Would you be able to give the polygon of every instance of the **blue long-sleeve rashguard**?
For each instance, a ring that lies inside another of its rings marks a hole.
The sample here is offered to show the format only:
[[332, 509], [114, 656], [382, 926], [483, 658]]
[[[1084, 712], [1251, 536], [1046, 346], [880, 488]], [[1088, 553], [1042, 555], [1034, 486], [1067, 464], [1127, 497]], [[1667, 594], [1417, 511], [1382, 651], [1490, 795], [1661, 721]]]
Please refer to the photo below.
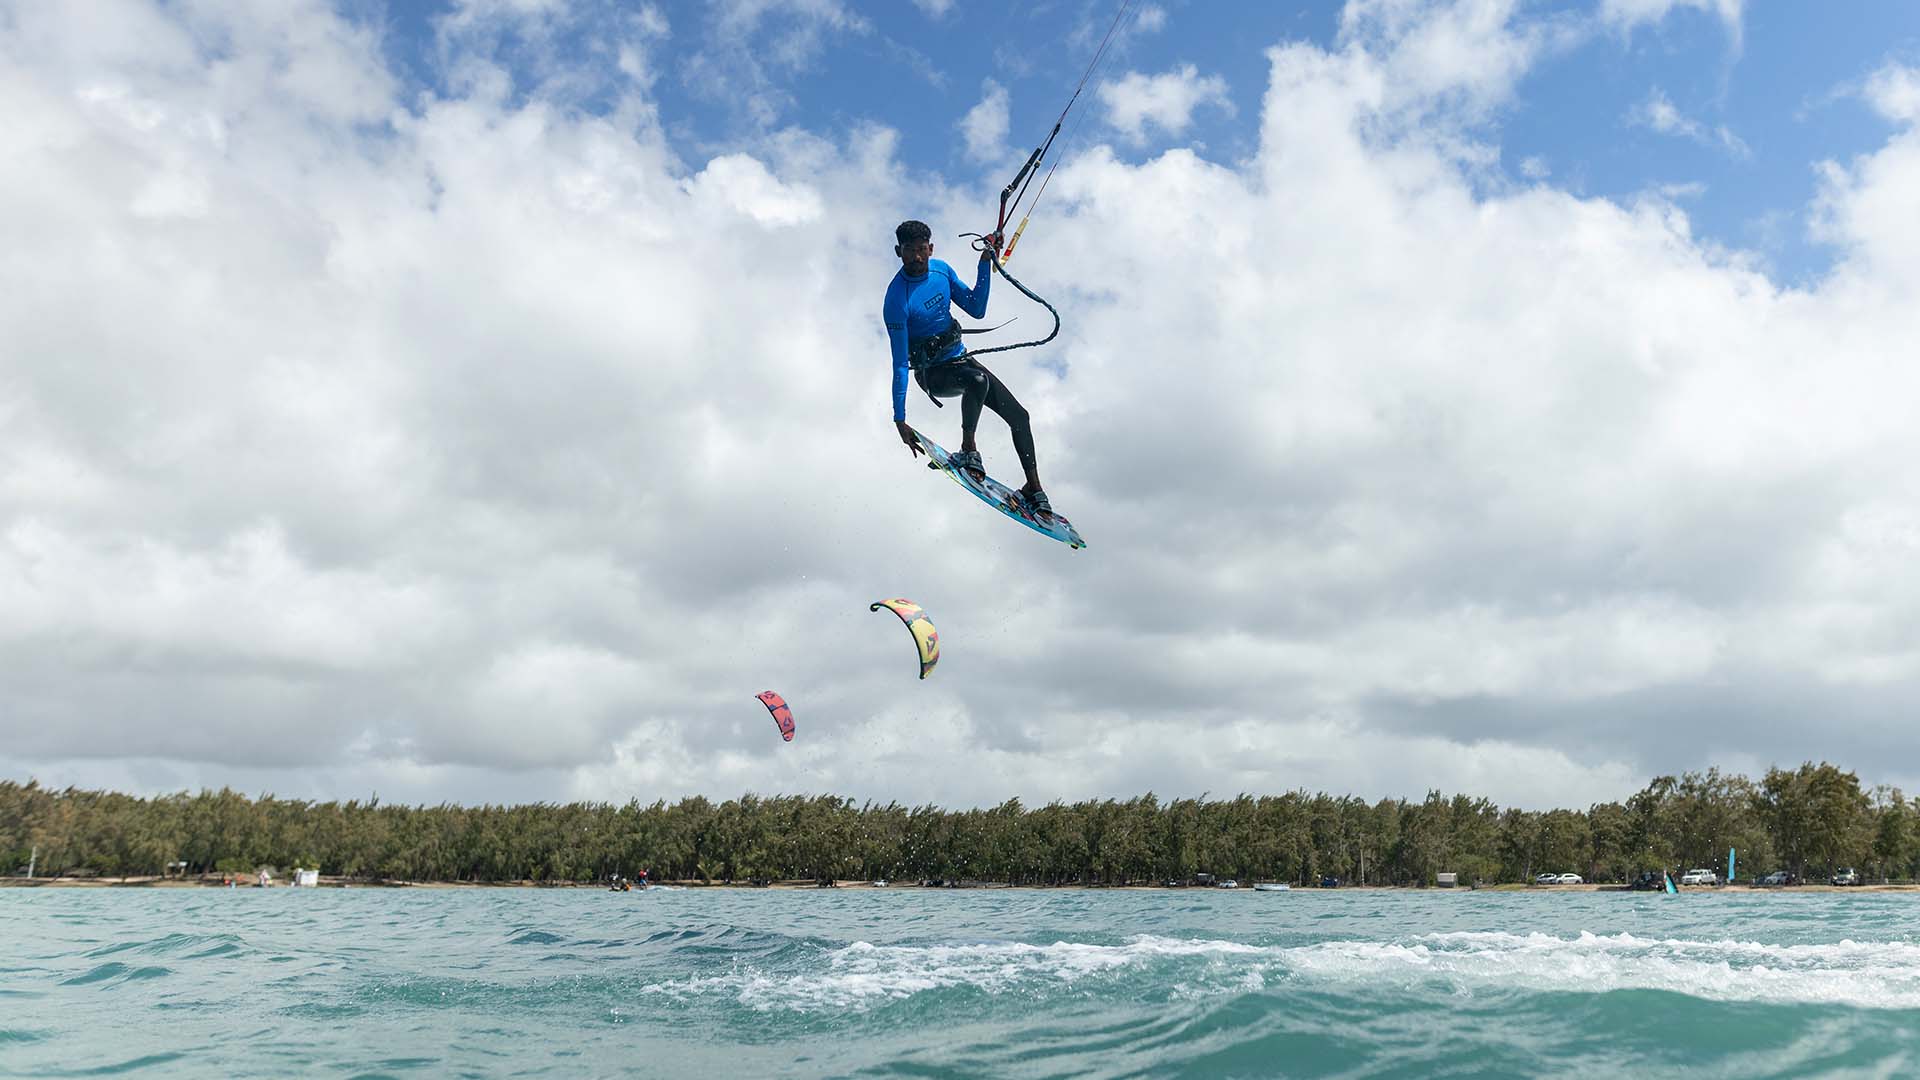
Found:
[[[882, 313], [890, 343], [893, 372], [892, 397], [895, 422], [904, 421], [910, 354], [909, 344], [945, 332], [952, 320], [950, 305], [956, 304], [976, 320], [985, 316], [989, 293], [991, 264], [984, 259], [979, 262], [976, 283], [970, 288], [963, 284], [949, 265], [940, 259], [930, 259], [927, 274], [909, 278], [903, 270], [897, 272], [886, 292]], [[956, 342], [940, 359], [949, 359], [964, 351], [964, 345]]]

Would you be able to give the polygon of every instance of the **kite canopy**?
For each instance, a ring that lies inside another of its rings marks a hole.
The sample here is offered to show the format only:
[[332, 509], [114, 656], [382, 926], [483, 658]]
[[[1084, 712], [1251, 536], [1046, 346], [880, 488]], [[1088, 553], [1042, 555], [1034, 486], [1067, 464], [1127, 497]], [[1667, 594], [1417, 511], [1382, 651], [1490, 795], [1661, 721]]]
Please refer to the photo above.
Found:
[[903, 598], [895, 598], [877, 601], [870, 605], [870, 611], [876, 611], [884, 607], [894, 612], [907, 627], [912, 635], [918, 649], [920, 662], [920, 678], [925, 680], [938, 662], [940, 654], [938, 632], [918, 604]]
[[795, 733], [795, 722], [789, 707], [781, 695], [770, 690], [755, 695], [769, 710], [782, 735], [783, 740], [791, 742]]

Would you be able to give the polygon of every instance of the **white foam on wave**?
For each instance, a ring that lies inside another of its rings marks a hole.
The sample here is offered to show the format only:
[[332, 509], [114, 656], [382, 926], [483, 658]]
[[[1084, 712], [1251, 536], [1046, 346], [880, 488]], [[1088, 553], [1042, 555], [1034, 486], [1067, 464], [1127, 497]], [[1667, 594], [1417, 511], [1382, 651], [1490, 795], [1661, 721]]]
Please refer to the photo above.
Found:
[[1892, 942], [1783, 945], [1736, 941], [1695, 941], [1584, 933], [1572, 938], [1535, 933], [1470, 932], [1420, 935], [1394, 941], [1338, 941], [1299, 946], [1256, 946], [1231, 941], [1137, 936], [1119, 945], [991, 943], [880, 945], [861, 942], [819, 952], [820, 962], [778, 972], [743, 963], [724, 973], [649, 984], [642, 992], [684, 999], [723, 996], [758, 1011], [858, 1011], [948, 988], [967, 988], [989, 994], [1025, 993], [1046, 995], [1148, 972], [1160, 992], [1189, 999], [1283, 988], [1285, 980], [1458, 994], [1498, 990], [1591, 993], [1628, 989], [1666, 990], [1715, 1001], [1841, 1005], [1893, 1009], [1920, 1009], [1920, 945]]
[[1292, 950], [1286, 961], [1292, 972], [1319, 980], [1413, 987], [1441, 982], [1460, 992], [1499, 988], [1590, 993], [1629, 989], [1664, 990], [1713, 1001], [1803, 1004], [1826, 1003], [1869, 1008], [1920, 1009], [1920, 947], [1906, 942], [1852, 942], [1786, 945], [1730, 940], [1646, 939], [1629, 934], [1599, 935], [1583, 932], [1573, 939], [1538, 933], [1458, 932], [1421, 935], [1402, 942], [1329, 942]]
[[[1080, 982], [1144, 968], [1163, 961], [1202, 958], [1226, 969], [1228, 957], [1255, 962], [1271, 950], [1228, 941], [1186, 940], [1141, 936], [1117, 946], [1060, 942], [1044, 945], [994, 942], [921, 945], [879, 945], [861, 942], [822, 952], [825, 968], [778, 974], [743, 965], [725, 974], [664, 982], [643, 987], [643, 992], [684, 998], [715, 994], [734, 996], [742, 1005], [761, 1010], [839, 1010], [862, 1009], [936, 990], [962, 986], [990, 994], [1069, 988]], [[1243, 965], [1231, 965], [1234, 980], [1245, 980]]]

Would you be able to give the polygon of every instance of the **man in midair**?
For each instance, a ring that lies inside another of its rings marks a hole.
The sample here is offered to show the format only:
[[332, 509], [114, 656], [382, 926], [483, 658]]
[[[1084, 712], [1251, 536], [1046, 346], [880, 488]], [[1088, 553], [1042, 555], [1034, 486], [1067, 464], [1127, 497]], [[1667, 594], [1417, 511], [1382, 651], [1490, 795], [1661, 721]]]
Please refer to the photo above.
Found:
[[891, 345], [893, 418], [899, 435], [915, 456], [922, 452], [905, 420], [908, 373], [933, 399], [961, 397], [962, 450], [949, 456], [952, 465], [982, 479], [986, 475], [975, 437], [982, 406], [993, 411], [1007, 422], [1026, 480], [1019, 493], [1033, 512], [1051, 514], [1051, 505], [1040, 481], [1028, 412], [994, 374], [966, 353], [960, 327], [949, 310], [955, 304], [974, 318], [984, 318], [989, 294], [992, 253], [997, 250], [998, 236], [984, 238], [975, 282], [969, 289], [946, 262], [933, 258], [932, 233], [926, 224], [911, 219], [897, 226], [895, 252], [902, 264], [887, 289], [882, 313]]

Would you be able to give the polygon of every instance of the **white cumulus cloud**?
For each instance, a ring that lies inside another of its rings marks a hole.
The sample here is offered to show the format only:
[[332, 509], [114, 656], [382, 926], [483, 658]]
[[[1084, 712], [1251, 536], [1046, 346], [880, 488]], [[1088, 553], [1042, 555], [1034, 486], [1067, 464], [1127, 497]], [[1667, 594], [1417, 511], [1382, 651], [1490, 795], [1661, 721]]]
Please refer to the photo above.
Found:
[[1233, 109], [1224, 78], [1212, 75], [1202, 76], [1194, 65], [1188, 64], [1158, 75], [1131, 72], [1101, 84], [1097, 92], [1100, 101], [1106, 106], [1108, 122], [1124, 137], [1134, 143], [1144, 142], [1151, 128], [1176, 137], [1187, 131], [1198, 109], [1209, 106], [1231, 113]]
[[1008, 154], [1007, 138], [1010, 124], [1010, 97], [1007, 89], [994, 80], [983, 80], [982, 98], [961, 119], [959, 126], [969, 158], [977, 161], [990, 162], [1003, 160]]
[[1881, 114], [1892, 120], [1908, 123], [1920, 122], [1920, 69], [1898, 64], [1890, 64], [1875, 72], [1864, 84], [1863, 97]]
[[1515, 81], [1543, 56], [1576, 43], [1581, 33], [1573, 23], [1523, 19], [1520, 0], [1350, 0], [1341, 13], [1341, 41], [1364, 49], [1370, 58], [1369, 72], [1380, 78], [1371, 90], [1388, 115], [1411, 112], [1413, 120], [1443, 111], [1474, 120], [1510, 98]]

